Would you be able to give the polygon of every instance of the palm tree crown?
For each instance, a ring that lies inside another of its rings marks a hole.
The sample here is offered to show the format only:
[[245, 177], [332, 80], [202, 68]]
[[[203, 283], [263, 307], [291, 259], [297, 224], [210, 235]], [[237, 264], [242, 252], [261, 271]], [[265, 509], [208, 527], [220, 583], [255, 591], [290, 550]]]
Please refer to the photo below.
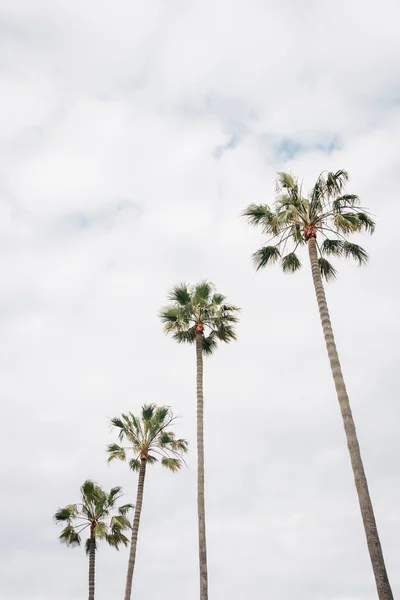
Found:
[[204, 353], [211, 354], [216, 348], [218, 341], [228, 342], [237, 338], [233, 327], [238, 321], [237, 313], [241, 309], [227, 303], [225, 296], [216, 292], [215, 286], [207, 281], [202, 281], [192, 287], [184, 283], [174, 287], [167, 298], [173, 303], [161, 309], [160, 316], [166, 333], [171, 333], [173, 338], [180, 343], [196, 343], [196, 333], [202, 332], [202, 344]]
[[[318, 234], [322, 240], [317, 246], [321, 275], [327, 280], [335, 278], [337, 272], [332, 265], [325, 257], [330, 255], [352, 257], [361, 265], [367, 262], [369, 256], [363, 248], [347, 240], [348, 234], [366, 231], [372, 234], [376, 225], [366, 210], [361, 207], [358, 196], [344, 193], [345, 184], [348, 180], [348, 173], [342, 169], [335, 173], [326, 171], [320, 175], [307, 198], [303, 197], [302, 190], [297, 178], [288, 173], [282, 172], [278, 174], [277, 187], [277, 197], [274, 211], [267, 205], [250, 204], [243, 213], [252, 225], [260, 225], [269, 238], [265, 245], [252, 255], [257, 270], [269, 264], [279, 261], [284, 271], [293, 273], [301, 267], [301, 262], [296, 253], [297, 248], [305, 243], [312, 237], [316, 238]], [[288, 242], [292, 243], [291, 251], [286, 253]]]
[[[66, 524], [60, 535], [60, 541], [72, 547], [81, 545], [81, 535], [83, 531], [89, 528], [91, 536], [97, 539], [105, 539], [109, 545], [114, 547], [118, 550], [120, 543], [127, 547], [128, 539], [123, 532], [131, 528], [126, 515], [134, 505], [126, 504], [116, 508], [116, 502], [122, 497], [122, 487], [113, 487], [108, 494], [101, 487], [91, 480], [86, 480], [81, 487], [81, 503], [68, 505], [58, 510], [54, 516], [55, 522]], [[86, 542], [86, 552], [90, 553], [90, 537]], [[112, 512], [116, 509], [116, 514], [112, 516]]]
[[124, 447], [117, 444], [110, 444], [107, 449], [109, 455], [108, 460], [110, 462], [116, 459], [126, 461], [126, 450], [131, 449], [134, 455], [129, 462], [130, 469], [137, 471], [140, 469], [141, 460], [145, 459], [150, 465], [158, 461], [156, 454], [161, 457], [161, 464], [172, 471], [178, 471], [182, 465], [182, 455], [188, 451], [188, 442], [183, 439], [176, 439], [175, 434], [167, 429], [176, 419], [169, 407], [152, 404], [147, 404], [142, 407], [141, 417], [137, 417], [132, 413], [124, 414], [111, 420], [112, 425], [119, 430], [118, 436], [121, 443], [125, 440], [129, 443], [129, 447]]

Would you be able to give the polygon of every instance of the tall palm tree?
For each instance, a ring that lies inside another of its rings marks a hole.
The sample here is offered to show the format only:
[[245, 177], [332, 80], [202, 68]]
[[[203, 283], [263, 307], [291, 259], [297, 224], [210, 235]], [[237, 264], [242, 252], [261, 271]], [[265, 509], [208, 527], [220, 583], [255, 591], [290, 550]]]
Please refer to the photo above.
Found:
[[[267, 205], [249, 205], [243, 213], [252, 225], [260, 226], [269, 238], [264, 246], [254, 253], [253, 258], [257, 270], [279, 261], [284, 272], [296, 272], [302, 265], [296, 253], [297, 248], [307, 245], [316, 296], [329, 359], [343, 421], [370, 557], [380, 600], [394, 600], [388, 578], [358, 441], [354, 422], [336, 347], [323, 284], [323, 277], [326, 281], [336, 278], [336, 271], [325, 256], [349, 257], [355, 259], [360, 266], [368, 262], [368, 255], [362, 247], [348, 240], [349, 234], [366, 231], [372, 234], [376, 226], [368, 212], [360, 206], [358, 195], [344, 193], [348, 175], [345, 170], [334, 172], [323, 172], [318, 178], [306, 199], [303, 195], [298, 179], [287, 173], [279, 173], [277, 183], [277, 197], [274, 211]], [[292, 251], [286, 252], [287, 243], [292, 243]]]
[[[97, 540], [105, 540], [111, 546], [118, 550], [121, 544], [127, 547], [128, 539], [124, 533], [130, 526], [127, 514], [134, 505], [126, 504], [116, 508], [116, 504], [122, 495], [122, 487], [113, 487], [108, 494], [102, 488], [91, 480], [86, 480], [81, 487], [81, 502], [77, 504], [71, 504], [58, 510], [54, 516], [55, 523], [66, 524], [59, 537], [62, 543], [72, 547], [81, 545], [81, 533], [88, 529], [90, 534], [86, 541], [86, 553], [89, 557], [89, 600], [95, 600], [95, 556], [97, 548]], [[112, 515], [115, 509], [117, 514]]]
[[182, 456], [188, 451], [188, 442], [183, 439], [177, 439], [172, 431], [167, 429], [173, 425], [176, 419], [169, 407], [152, 404], [143, 405], [140, 417], [136, 416], [132, 413], [124, 414], [111, 420], [112, 425], [119, 430], [118, 437], [120, 442], [126, 442], [129, 446], [122, 446], [115, 443], [109, 445], [107, 449], [108, 455], [108, 462], [118, 459], [123, 461], [127, 461], [127, 450], [133, 451], [133, 458], [129, 460], [129, 465], [132, 470], [139, 472], [136, 503], [132, 529], [131, 545], [128, 566], [124, 600], [130, 600], [135, 563], [138, 535], [143, 499], [144, 485], [147, 465], [157, 462], [157, 454], [161, 459], [161, 464], [172, 472], [176, 472], [181, 468], [183, 460]]
[[229, 342], [237, 338], [233, 327], [238, 321], [237, 314], [239, 310], [236, 306], [228, 304], [223, 294], [217, 293], [214, 285], [206, 281], [202, 281], [193, 286], [181, 284], [174, 287], [167, 298], [173, 303], [161, 309], [160, 316], [165, 332], [172, 335], [173, 339], [180, 343], [190, 343], [195, 345], [196, 351], [197, 379], [197, 442], [198, 474], [197, 491], [198, 513], [199, 557], [200, 585], [200, 600], [208, 600], [208, 576], [206, 542], [204, 472], [204, 430], [203, 365], [203, 354], [212, 354], [217, 347], [218, 341]]

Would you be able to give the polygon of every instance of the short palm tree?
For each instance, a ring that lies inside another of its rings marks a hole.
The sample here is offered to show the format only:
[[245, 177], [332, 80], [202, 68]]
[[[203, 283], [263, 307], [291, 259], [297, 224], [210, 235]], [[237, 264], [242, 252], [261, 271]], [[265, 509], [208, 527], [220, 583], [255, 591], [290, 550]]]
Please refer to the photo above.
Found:
[[[58, 510], [54, 516], [55, 523], [66, 524], [59, 537], [62, 543], [72, 547], [81, 545], [81, 533], [88, 529], [90, 534], [86, 541], [86, 552], [89, 557], [89, 600], [95, 600], [95, 556], [97, 548], [97, 540], [104, 540], [111, 546], [118, 550], [120, 545], [127, 546], [129, 539], [123, 534], [130, 526], [127, 514], [133, 506], [129, 503], [116, 508], [116, 504], [122, 495], [122, 487], [113, 487], [108, 494], [100, 486], [90, 480], [86, 480], [81, 487], [81, 502], [77, 504], [72, 504]], [[117, 513], [112, 515], [114, 509]]]
[[127, 461], [127, 451], [132, 451], [133, 456], [129, 461], [130, 468], [139, 473], [136, 504], [132, 528], [132, 534], [124, 600], [130, 600], [135, 563], [138, 535], [143, 499], [144, 485], [147, 465], [157, 462], [157, 454], [161, 459], [161, 464], [174, 473], [181, 468], [183, 460], [182, 456], [188, 451], [188, 442], [183, 439], [177, 439], [172, 431], [167, 428], [173, 425], [176, 419], [169, 407], [152, 404], [143, 405], [140, 417], [136, 416], [132, 413], [124, 414], [111, 420], [112, 425], [118, 430], [118, 437], [120, 442], [126, 442], [129, 446], [124, 446], [114, 443], [109, 445], [107, 449], [109, 462], [117, 459]]
[[200, 600], [208, 600], [208, 578], [206, 540], [205, 510], [204, 469], [204, 415], [203, 380], [203, 354], [212, 354], [216, 348], [219, 341], [228, 342], [236, 339], [234, 326], [238, 321], [238, 308], [227, 303], [226, 298], [221, 294], [217, 292], [214, 285], [205, 280], [193, 286], [182, 284], [178, 285], [173, 288], [168, 298], [171, 304], [161, 309], [160, 316], [166, 333], [171, 335], [177, 342], [194, 344], [196, 349], [197, 379], [197, 444], [198, 466], [198, 483], [197, 483], [200, 586]]
[[[253, 258], [257, 270], [278, 261], [285, 272], [296, 272], [301, 266], [301, 262], [295, 251], [303, 245], [307, 245], [313, 281], [326, 345], [344, 426], [368, 547], [380, 600], [392, 600], [393, 596], [386, 569], [356, 432], [355, 426], [336, 347], [322, 279], [329, 280], [336, 277], [336, 270], [326, 257], [335, 256], [355, 259], [360, 266], [368, 261], [366, 250], [347, 239], [350, 234], [366, 231], [372, 234], [376, 226], [370, 215], [360, 204], [358, 196], [345, 193], [345, 186], [348, 179], [347, 171], [341, 170], [335, 173], [326, 171], [320, 175], [308, 196], [304, 197], [298, 180], [289, 173], [279, 173], [277, 184], [277, 197], [274, 211], [267, 205], [249, 205], [243, 213], [252, 225], [260, 226], [269, 238], [264, 246], [254, 253]], [[288, 244], [292, 244], [290, 251], [286, 251]]]

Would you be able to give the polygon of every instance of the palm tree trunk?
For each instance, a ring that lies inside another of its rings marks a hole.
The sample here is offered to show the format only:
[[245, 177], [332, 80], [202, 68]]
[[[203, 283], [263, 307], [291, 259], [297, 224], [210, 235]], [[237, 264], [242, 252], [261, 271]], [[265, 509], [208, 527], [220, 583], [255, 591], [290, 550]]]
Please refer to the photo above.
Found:
[[371, 561], [375, 578], [379, 600], [394, 600], [386, 569], [373, 509], [362, 460], [354, 422], [335, 343], [318, 261], [315, 235], [308, 240], [308, 247], [313, 279], [324, 336], [344, 426], [354, 477], [363, 522]]
[[197, 443], [198, 465], [197, 499], [198, 505], [198, 521], [199, 543], [199, 559], [200, 581], [200, 600], [208, 600], [208, 577], [207, 562], [206, 539], [205, 510], [204, 471], [204, 426], [203, 422], [204, 418], [203, 379], [203, 346], [202, 342], [203, 332], [199, 330], [196, 334], [197, 381]]
[[136, 504], [132, 529], [132, 533], [129, 558], [127, 576], [124, 600], [130, 600], [131, 596], [133, 576], [135, 563], [137, 544], [138, 534], [143, 498], [143, 494], [147, 460], [146, 458], [141, 457], [141, 461], [139, 473]]
[[92, 531], [90, 537], [89, 560], [89, 593], [88, 600], [95, 600], [95, 561], [96, 545], [95, 536]]

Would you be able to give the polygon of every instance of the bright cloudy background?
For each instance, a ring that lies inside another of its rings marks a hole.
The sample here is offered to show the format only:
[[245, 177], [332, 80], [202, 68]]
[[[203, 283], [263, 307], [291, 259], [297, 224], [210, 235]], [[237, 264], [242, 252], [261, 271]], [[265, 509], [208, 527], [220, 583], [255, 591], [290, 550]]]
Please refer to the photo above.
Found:
[[[242, 310], [238, 342], [222, 348], [205, 365], [207, 504], [210, 593], [211, 600], [374, 600], [376, 595], [337, 403], [326, 356], [308, 265], [296, 276], [288, 277], [273, 269], [255, 275], [249, 257], [263, 239], [239, 218], [247, 203], [272, 200], [276, 170], [294, 170], [309, 186], [322, 169], [346, 168], [352, 176], [349, 190], [360, 194], [377, 218], [377, 235], [364, 240], [372, 256], [369, 268], [340, 265], [340, 277], [327, 292], [367, 470], [387, 565], [395, 595], [400, 593], [399, 549], [400, 521], [398, 363], [399, 319], [397, 191], [400, 165], [400, 71], [398, 29], [400, 14], [398, 0], [247, 0], [150, 0], [133, 2], [129, 0], [1, 0], [0, 249], [1, 487], [0, 600], [80, 600], [86, 597], [87, 562], [83, 550], [61, 547], [52, 515], [58, 507], [77, 500], [81, 483], [88, 476], [107, 486], [123, 484], [127, 501], [134, 501], [136, 478], [122, 465], [106, 466], [105, 447], [112, 439], [108, 418], [126, 410], [137, 411], [144, 402], [168, 403], [181, 417], [178, 431], [193, 443], [188, 468], [173, 476], [154, 466], [148, 474], [134, 585], [134, 598], [187, 600], [198, 595], [195, 481], [195, 349], [176, 345], [163, 335], [157, 313], [173, 283], [208, 278]], [[98, 554], [97, 599], [122, 598], [127, 556], [102, 546]]]

